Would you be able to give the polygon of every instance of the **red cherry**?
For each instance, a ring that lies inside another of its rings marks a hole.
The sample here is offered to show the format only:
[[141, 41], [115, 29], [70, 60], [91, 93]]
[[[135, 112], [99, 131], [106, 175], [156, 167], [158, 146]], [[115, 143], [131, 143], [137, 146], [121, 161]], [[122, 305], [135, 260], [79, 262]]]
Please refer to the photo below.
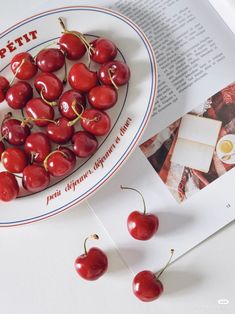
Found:
[[1, 161], [6, 170], [13, 173], [21, 173], [26, 166], [28, 162], [27, 163], [27, 158], [25, 152], [18, 148], [10, 147], [3, 152], [1, 157]]
[[76, 163], [76, 157], [72, 150], [69, 149], [65, 147], [61, 147], [56, 151], [54, 151], [49, 154], [44, 161], [44, 166], [47, 171], [53, 176], [57, 177], [64, 176], [71, 172], [74, 167], [75, 167]]
[[63, 84], [61, 81], [55, 74], [51, 73], [47, 73], [41, 72], [43, 73], [38, 74], [36, 78], [35, 77], [34, 85], [39, 94], [46, 100], [50, 102], [55, 100], [59, 98], [62, 93], [63, 89]]
[[66, 57], [70, 60], [79, 60], [86, 52], [86, 48], [83, 42], [80, 38], [83, 35], [75, 31], [68, 31], [65, 26], [63, 20], [59, 17], [59, 21], [64, 31], [64, 34], [60, 37], [59, 41], [60, 49], [65, 52]]
[[76, 111], [80, 114], [82, 112], [82, 108], [81, 105], [82, 105], [84, 109], [85, 105], [85, 96], [79, 92], [77, 91], [72, 90], [68, 90], [61, 96], [58, 107], [61, 114], [61, 115], [70, 120], [77, 118], [77, 116], [73, 109], [72, 110], [72, 105], [76, 105], [75, 106]]
[[1, 140], [0, 142], [0, 157], [1, 159], [2, 154], [5, 150], [5, 146], [3, 142]]
[[98, 146], [98, 142], [95, 136], [85, 131], [78, 131], [73, 135], [72, 140], [74, 153], [79, 157], [82, 158], [86, 158], [90, 156], [96, 151]]
[[5, 93], [6, 95], [7, 90], [9, 87], [9, 82], [5, 77], [0, 75], [0, 103], [4, 101], [5, 99]]
[[6, 94], [6, 100], [9, 106], [14, 109], [22, 109], [31, 98], [32, 98], [33, 94], [33, 90], [31, 86], [27, 82], [19, 81], [15, 83], [8, 89], [8, 90]]
[[140, 272], [134, 277], [133, 284], [133, 291], [136, 297], [140, 299], [141, 301], [148, 302], [152, 301], [156, 299], [162, 294], [163, 290], [163, 286], [160, 280], [157, 280], [155, 275], [152, 271], [145, 270]]
[[46, 134], [45, 134], [41, 132], [35, 132], [28, 136], [25, 142], [24, 149], [27, 155], [28, 155], [33, 158], [34, 161], [39, 163], [44, 161], [44, 160], [49, 154], [51, 150], [51, 144], [49, 139]]
[[117, 48], [115, 44], [111, 41], [107, 39], [103, 38], [99, 38], [91, 42], [90, 45], [92, 46], [93, 50], [92, 49], [91, 59], [95, 62], [102, 64], [106, 62], [111, 61], [116, 57], [117, 53]]
[[159, 221], [157, 216], [153, 214], [147, 214], [146, 211], [146, 205], [142, 194], [137, 190], [133, 188], [125, 187], [121, 186], [121, 189], [128, 189], [137, 192], [142, 198], [144, 206], [144, 212], [142, 213], [138, 211], [133, 211], [128, 217], [127, 224], [128, 230], [132, 237], [138, 240], [148, 240], [155, 234], [157, 230], [159, 225]]
[[121, 61], [116, 60], [102, 64], [98, 72], [98, 76], [101, 82], [106, 85], [110, 85], [119, 86], [127, 84], [130, 78], [130, 70], [127, 64]]
[[133, 292], [137, 298], [141, 300], [141, 301], [148, 302], [152, 301], [156, 299], [162, 294], [164, 289], [163, 285], [159, 279], [159, 278], [168, 266], [169, 265], [173, 255], [174, 251], [172, 248], [170, 258], [165, 266], [160, 272], [160, 273], [156, 275], [152, 271], [146, 270], [140, 272], [134, 277], [132, 285], [133, 291]]
[[34, 98], [27, 102], [25, 109], [25, 111], [27, 115], [27, 117], [34, 119], [35, 121], [34, 120], [35, 125], [39, 126], [40, 127], [44, 127], [46, 126], [51, 122], [47, 120], [53, 120], [54, 116], [54, 111], [53, 107], [47, 104], [40, 98]]
[[47, 48], [49, 49], [44, 49], [42, 50], [37, 54], [36, 61], [38, 68], [43, 72], [53, 72], [58, 70], [64, 66], [65, 60], [64, 54], [62, 53], [60, 49], [56, 48]]
[[104, 85], [100, 85], [102, 86], [96, 86], [89, 91], [88, 96], [88, 100], [91, 105], [95, 108], [97, 109], [104, 110], [108, 109], [112, 107], [116, 104], [118, 97], [117, 91], [112, 87], [110, 86]]
[[48, 136], [51, 140], [52, 141], [59, 144], [63, 144], [69, 141], [72, 137], [74, 133], [74, 126], [69, 124], [69, 120], [63, 117], [61, 117], [54, 122], [56, 123], [49, 123], [46, 130]]
[[4, 171], [2, 172], [0, 172], [0, 200], [6, 202], [16, 199], [19, 193], [19, 186], [17, 181], [14, 175], [11, 173]]
[[32, 78], [37, 72], [37, 67], [32, 56], [27, 52], [21, 52], [23, 53], [19, 53], [14, 56], [11, 61], [11, 69], [18, 79], [23, 80], [28, 80]]
[[[75, 261], [75, 268], [78, 274], [83, 278], [91, 281], [96, 280], [103, 275], [106, 271], [108, 267], [108, 260], [106, 254], [100, 249], [95, 247], [91, 248], [87, 253], [86, 245], [86, 241], [89, 239], [87, 238], [86, 237], [84, 244], [85, 251], [84, 254], [80, 255]], [[99, 239], [98, 235], [94, 234], [95, 235], [90, 236], [90, 238], [95, 239]]]
[[81, 121], [81, 126], [87, 131], [97, 136], [102, 136], [108, 133], [110, 129], [111, 125], [111, 121], [110, 118], [107, 113], [101, 111], [96, 109], [89, 109], [85, 110], [80, 121]]
[[20, 145], [24, 144], [27, 137], [29, 136], [30, 132], [30, 128], [26, 125], [22, 125], [22, 122], [18, 120], [12, 118], [10, 119], [6, 118], [2, 123], [1, 129], [1, 133], [4, 138], [9, 144], [16, 145]]
[[41, 191], [48, 187], [48, 186], [50, 182], [50, 177], [48, 172], [42, 167], [38, 165], [33, 164], [25, 167], [23, 171], [23, 177], [22, 181], [23, 187], [27, 190], [31, 192], [36, 192]]
[[82, 92], [86, 93], [87, 92], [95, 86], [97, 85], [97, 73], [90, 70], [88, 68], [85, 64], [81, 63], [75, 63], [71, 68], [68, 75], [68, 80], [71, 87], [76, 90]]
[[159, 222], [157, 216], [150, 214], [145, 213], [145, 214], [141, 213], [137, 211], [133, 211], [128, 217], [127, 224], [128, 230], [132, 237], [138, 240], [149, 240], [156, 232], [158, 228]]

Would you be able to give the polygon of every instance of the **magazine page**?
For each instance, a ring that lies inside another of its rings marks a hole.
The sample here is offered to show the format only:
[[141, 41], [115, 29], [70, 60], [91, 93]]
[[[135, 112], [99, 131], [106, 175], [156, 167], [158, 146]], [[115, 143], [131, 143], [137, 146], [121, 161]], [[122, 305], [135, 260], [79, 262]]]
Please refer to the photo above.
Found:
[[[146, 32], [155, 48], [159, 69], [158, 97], [152, 119], [139, 147], [115, 177], [96, 194], [89, 199], [89, 204], [114, 241], [122, 256], [131, 269], [136, 272], [143, 268], [158, 270], [163, 266], [171, 248], [175, 249], [174, 260], [179, 257], [235, 218], [234, 179], [235, 151], [235, 83], [235, 75], [234, 35], [207, 1], [171, 0], [173, 1], [150, 1], [144, 4], [140, 1], [131, 2], [119, 1], [116, 8], [137, 22]], [[126, 227], [128, 215], [135, 210], [143, 211], [143, 205], [139, 196], [132, 191], [122, 191], [120, 185], [136, 188], [144, 194], [148, 213], [155, 213], [159, 219], [159, 228], [155, 236], [149, 241], [137, 241], [130, 236]]]

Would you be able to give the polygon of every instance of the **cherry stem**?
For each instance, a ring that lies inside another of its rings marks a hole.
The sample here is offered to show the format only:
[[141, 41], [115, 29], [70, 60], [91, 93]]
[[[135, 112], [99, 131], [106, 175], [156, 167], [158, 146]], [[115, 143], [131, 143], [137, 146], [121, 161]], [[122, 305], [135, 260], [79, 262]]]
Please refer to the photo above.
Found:
[[141, 197], [143, 202], [144, 208], [143, 214], [146, 214], [146, 204], [143, 196], [141, 192], [134, 188], [126, 187], [121, 185], [120, 188], [124, 190], [124, 189], [129, 190], [131, 190], [137, 192]]
[[64, 70], [64, 77], [62, 83], [63, 81], [63, 85], [66, 85], [67, 81], [67, 66], [66, 59], [65, 57]]
[[115, 88], [117, 91], [118, 89], [118, 87], [114, 81], [113, 78], [112, 73], [113, 75], [113, 71], [110, 67], [108, 70], [108, 75], [111, 81], [111, 82]]
[[67, 158], [69, 156], [65, 155], [67, 154], [59, 150], [56, 150], [52, 152], [47, 155], [43, 162], [43, 165], [46, 171], [48, 171], [47, 163], [49, 158], [54, 154], [56, 153], [60, 153], [62, 155]]
[[174, 253], [174, 249], [171, 249], [171, 254], [169, 259], [166, 265], [165, 266], [156, 277], [156, 280], [160, 279], [159, 278], [165, 270], [169, 265], [172, 259]]
[[22, 179], [24, 177], [14, 174], [16, 173], [13, 173], [15, 177]]
[[36, 157], [40, 154], [39, 153], [33, 152], [31, 154], [31, 158], [30, 163], [32, 164], [35, 158], [38, 158]]
[[84, 244], [84, 254], [87, 255], [87, 249], [86, 244], [88, 239], [98, 240], [99, 238], [100, 237], [96, 234], [92, 234], [94, 235], [91, 235], [85, 239]]
[[14, 75], [9, 84], [9, 86], [13, 86], [12, 85], [15, 79], [21, 68], [26, 61], [26, 59], [23, 59], [20, 64], [17, 68], [17, 69]]
[[77, 100], [75, 100], [72, 102], [72, 106], [71, 104], [72, 109], [77, 116], [75, 119], [69, 122], [68, 121], [68, 126], [71, 126], [75, 124], [78, 120], [82, 118], [82, 114], [84, 113], [84, 106], [82, 104], [78, 104], [81, 106], [82, 110], [83, 111], [79, 114], [76, 108]]
[[53, 101], [51, 102], [45, 99], [43, 93], [43, 91], [46, 89], [43, 88], [40, 93], [40, 96], [43, 101], [47, 104], [51, 106], [57, 106], [57, 102]]
[[44, 118], [36, 118], [28, 117], [24, 119], [21, 124], [23, 126], [27, 124], [30, 124], [30, 122], [41, 121], [45, 121], [50, 122], [56, 124], [58, 123], [56, 121]]
[[4, 142], [2, 141], [5, 140], [7, 136], [5, 133], [4, 135], [0, 137], [0, 142]]

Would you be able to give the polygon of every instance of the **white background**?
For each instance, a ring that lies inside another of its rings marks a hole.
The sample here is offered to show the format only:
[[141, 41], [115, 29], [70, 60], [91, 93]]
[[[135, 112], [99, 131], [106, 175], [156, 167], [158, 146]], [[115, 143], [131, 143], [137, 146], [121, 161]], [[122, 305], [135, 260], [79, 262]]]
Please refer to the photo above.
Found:
[[[97, 313], [108, 314], [125, 313], [174, 314], [190, 312], [203, 314], [234, 313], [235, 309], [235, 295], [234, 290], [235, 268], [234, 264], [235, 256], [234, 242], [235, 234], [235, 224], [232, 223], [178, 260], [174, 262], [162, 278], [165, 288], [165, 292], [159, 300], [148, 304], [139, 302], [132, 294], [131, 285], [133, 275], [121, 260], [111, 240], [90, 210], [85, 204], [77, 206], [60, 215], [41, 222], [15, 228], [0, 229], [0, 313], [5, 314], [90, 314]], [[85, 282], [76, 275], [73, 265], [75, 258], [82, 253], [83, 238], [94, 232], [98, 233], [102, 239], [96, 244], [107, 252], [110, 264], [108, 272], [96, 282]], [[40, 1], [40, 7], [31, 1], [17, 1], [9, 0], [0, 7], [0, 32], [20, 20], [45, 9], [73, 4], [88, 4], [84, 2], [74, 1]], [[211, 0], [216, 7], [229, 19], [233, 0]], [[218, 299], [229, 299], [229, 305], [218, 305]], [[230, 17], [230, 24], [234, 23]]]

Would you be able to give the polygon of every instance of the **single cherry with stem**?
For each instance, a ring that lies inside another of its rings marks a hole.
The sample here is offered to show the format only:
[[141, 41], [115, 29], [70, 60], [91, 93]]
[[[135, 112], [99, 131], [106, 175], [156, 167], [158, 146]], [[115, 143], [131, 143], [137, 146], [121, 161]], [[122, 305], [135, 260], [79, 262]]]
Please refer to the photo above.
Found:
[[95, 136], [92, 134], [88, 132], [84, 131], [77, 131], [73, 136], [72, 138], [73, 150], [76, 155], [77, 156], [81, 158], [87, 158], [89, 157], [97, 150], [98, 146], [98, 142]]
[[44, 102], [48, 104], [53, 106], [58, 104], [54, 101], [56, 100], [61, 96], [63, 89], [63, 84], [61, 81], [55, 74], [51, 73], [46, 73], [42, 72], [36, 76], [34, 83], [34, 85]]
[[8, 113], [5, 117], [3, 121], [1, 126], [1, 130], [2, 138], [6, 140], [9, 144], [14, 145], [22, 145], [25, 143], [26, 139], [30, 134], [31, 133], [30, 128], [27, 124], [22, 124], [22, 121], [16, 120], [18, 119], [12, 118], [12, 113]]
[[[85, 95], [78, 91], [76, 91], [71, 89], [71, 90], [66, 91], [61, 97], [59, 101], [58, 108], [62, 116], [70, 120], [74, 120], [77, 116], [76, 111], [79, 115], [83, 111], [83, 107], [84, 109], [86, 105]], [[72, 108], [74, 105], [74, 109]], [[75, 108], [76, 112], [74, 110]]]
[[128, 187], [121, 186], [121, 189], [131, 190], [137, 192], [141, 197], [143, 202], [144, 208], [144, 209], [143, 213], [142, 213], [138, 211], [134, 211], [129, 214], [127, 221], [127, 226], [128, 230], [132, 237], [138, 240], [149, 240], [156, 232], [158, 228], [159, 224], [159, 220], [157, 216], [153, 214], [148, 214], [146, 211], [146, 204], [143, 195], [137, 189]]
[[152, 271], [146, 270], [140, 272], [134, 277], [132, 285], [133, 292], [136, 297], [142, 301], [147, 302], [148, 302], [152, 301], [156, 299], [163, 293], [164, 289], [162, 282], [159, 279], [162, 274], [168, 266], [170, 263], [173, 256], [174, 250], [175, 249], [171, 249], [171, 255], [167, 263], [163, 269], [157, 274], [153, 273]]
[[5, 100], [5, 96], [7, 91], [9, 87], [9, 82], [5, 77], [0, 75], [0, 103], [4, 101]]
[[99, 85], [101, 86], [96, 86], [91, 89], [88, 94], [88, 100], [91, 106], [97, 109], [104, 110], [106, 110], [112, 107], [116, 104], [118, 98], [118, 94], [116, 89], [111, 86], [105, 85]]
[[50, 153], [45, 159], [43, 163], [44, 167], [52, 176], [57, 177], [65, 176], [73, 170], [76, 164], [76, 157], [73, 151], [66, 147], [61, 146], [56, 150]]
[[99, 238], [100, 237], [96, 234], [91, 235], [91, 236], [86, 238], [84, 242], [84, 254], [78, 256], [76, 260], [75, 261], [75, 268], [78, 274], [83, 278], [90, 281], [95, 280], [96, 280], [102, 276], [106, 271], [108, 267], [108, 260], [106, 255], [101, 249], [94, 247], [90, 248], [87, 252], [86, 243], [88, 239], [91, 239], [98, 240]]
[[106, 135], [109, 131], [111, 127], [111, 122], [110, 118], [108, 114], [100, 110], [96, 109], [86, 109], [82, 115], [80, 122], [81, 122], [81, 126], [87, 131], [91, 133], [96, 136], [101, 136]]
[[41, 98], [37, 97], [32, 99], [28, 101], [25, 107], [25, 112], [30, 121], [33, 121], [35, 125], [39, 126], [40, 127], [44, 127], [48, 125], [49, 123], [53, 121], [54, 117], [54, 111], [53, 107], [44, 102]]
[[113, 85], [116, 89], [120, 86], [127, 84], [130, 78], [130, 70], [127, 64], [123, 62], [118, 60], [115, 60], [102, 64], [98, 72], [98, 77], [101, 82], [106, 85]]
[[17, 54], [12, 58], [11, 63], [11, 69], [13, 73], [15, 76], [16, 77], [21, 80], [28, 80], [35, 76], [37, 72], [38, 69], [33, 57], [32, 56], [32, 55], [27, 52], [22, 52]]
[[72, 137], [74, 133], [74, 127], [67, 118], [63, 117], [61, 117], [57, 119], [56, 118], [55, 122], [47, 124], [46, 133], [50, 140], [54, 142], [54, 143], [63, 144], [64, 144], [69, 141]]
[[38, 192], [43, 190], [48, 187], [48, 186], [50, 182], [50, 176], [48, 172], [42, 166], [34, 164], [25, 167], [23, 171], [23, 175], [22, 184], [25, 189], [31, 192]]
[[0, 200], [6, 202], [14, 200], [18, 196], [19, 192], [19, 185], [15, 177], [15, 175], [6, 171], [2, 171], [1, 173], [0, 171]]
[[112, 41], [105, 38], [98, 38], [91, 42], [90, 44], [93, 49], [91, 52], [91, 60], [97, 63], [102, 64], [106, 62], [111, 61], [116, 58], [117, 52], [117, 48], [115, 44]]
[[59, 40], [60, 49], [65, 53], [66, 57], [70, 60], [78, 60], [83, 57], [83, 56], [86, 52], [87, 48], [87, 42], [84, 36], [80, 33], [76, 31], [69, 31], [66, 27], [62, 18], [58, 18], [61, 26], [63, 30], [62, 35]]
[[28, 163], [28, 160], [26, 155], [24, 151], [18, 148], [14, 147], [9, 147], [2, 153], [1, 157], [1, 161], [6, 170], [12, 173], [21, 173]]
[[22, 81], [19, 81], [10, 86], [5, 96], [7, 102], [9, 106], [13, 109], [22, 109], [26, 104], [33, 96], [33, 90], [30, 84], [26, 82]]
[[35, 132], [30, 135], [27, 138], [24, 145], [24, 149], [26, 153], [31, 159], [31, 160], [36, 162], [39, 163], [43, 162], [44, 160], [49, 154], [51, 150], [51, 143], [48, 137], [45, 133], [41, 132]]

